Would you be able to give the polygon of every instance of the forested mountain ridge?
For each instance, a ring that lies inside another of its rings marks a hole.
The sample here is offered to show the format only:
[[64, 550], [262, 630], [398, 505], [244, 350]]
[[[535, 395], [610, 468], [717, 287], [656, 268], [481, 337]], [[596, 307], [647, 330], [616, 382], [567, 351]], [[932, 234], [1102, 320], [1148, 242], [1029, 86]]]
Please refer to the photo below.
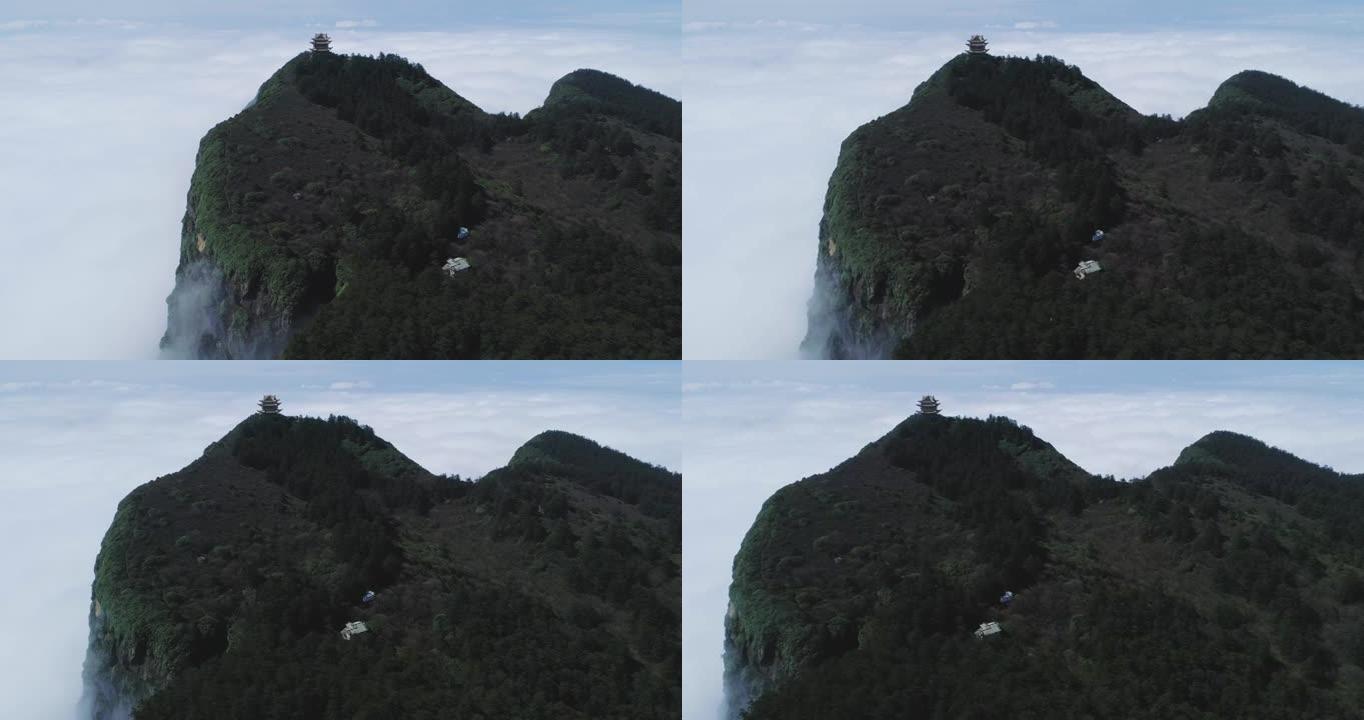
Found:
[[553, 84], [540, 112], [583, 112], [609, 115], [636, 126], [678, 141], [682, 141], [682, 119], [680, 103], [666, 96], [604, 72], [584, 69], [570, 73]]
[[[1336, 473], [1239, 434], [1214, 432], [1185, 449], [1176, 463], [1130, 483], [1088, 474], [1024, 428], [1002, 417], [979, 420], [919, 414], [835, 468], [782, 488], [765, 503], [735, 558], [726, 629], [726, 686], [731, 718], [992, 718], [997, 717], [1250, 718], [1360, 717], [1364, 693], [1364, 478]], [[1002, 628], [997, 635], [974, 637], [974, 631], [992, 621]]]
[[[555, 83], [543, 106], [522, 117], [485, 112], [429, 75], [421, 66], [392, 55], [373, 57], [304, 53], [288, 62], [264, 84], [249, 107], [212, 129], [200, 144], [183, 224], [179, 260], [162, 349], [169, 358], [544, 358], [555, 357], [674, 358], [680, 356], [681, 159], [680, 102], [597, 70], [576, 70]], [[447, 274], [441, 267], [453, 257], [466, 258], [470, 268]]]
[[[347, 418], [315, 419], [260, 414], [247, 419], [186, 468], [141, 486], [122, 501], [96, 560], [84, 705], [93, 720], [177, 718], [496, 718], [677, 718], [680, 705], [680, 476], [563, 432], [536, 436], [517, 456], [553, 437], [552, 462], [514, 462], [474, 482], [430, 474], [370, 430]], [[649, 488], [650, 503], [608, 491], [626, 472]], [[358, 620], [367, 630], [346, 640], [340, 630]]]
[[[1206, 107], [1181, 120], [1140, 114], [1062, 60], [960, 55], [918, 87], [907, 105], [856, 129], [844, 142], [826, 195], [804, 353], [817, 357], [1090, 358], [1164, 358], [1359, 357], [1364, 347], [1364, 111], [1265, 72], [1245, 71], [1223, 82]], [[1086, 259], [1102, 268], [1081, 281], [1073, 273]]]

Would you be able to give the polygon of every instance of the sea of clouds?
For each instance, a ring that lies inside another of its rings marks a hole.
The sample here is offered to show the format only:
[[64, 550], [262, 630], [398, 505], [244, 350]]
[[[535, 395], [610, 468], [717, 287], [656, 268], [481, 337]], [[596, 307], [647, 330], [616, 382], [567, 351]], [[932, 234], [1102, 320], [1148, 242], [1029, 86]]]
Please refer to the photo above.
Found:
[[241, 110], [273, 71], [306, 47], [313, 31], [329, 31], [336, 52], [397, 53], [423, 65], [431, 74], [487, 111], [524, 113], [540, 105], [555, 79], [583, 66], [604, 70], [676, 97], [681, 85], [677, 31], [661, 34], [654, 24], [643, 31], [619, 19], [542, 26], [521, 22], [500, 26], [476, 24], [449, 31], [389, 31], [373, 19], [343, 20], [323, 25], [221, 30], [161, 21], [7, 19], [0, 13], [0, 358], [153, 358], [166, 323], [166, 298], [173, 286], [182, 218], [199, 139], [214, 125]]
[[519, 446], [539, 432], [553, 428], [576, 433], [646, 461], [680, 471], [678, 372], [676, 366], [632, 368], [588, 363], [529, 363], [525, 364], [447, 363], [144, 362], [140, 363], [61, 363], [42, 370], [37, 363], [0, 363], [0, 577], [4, 583], [5, 642], [0, 647], [0, 716], [28, 720], [72, 720], [81, 691], [81, 668], [87, 644], [87, 617], [95, 557], [120, 499], [137, 486], [184, 467], [256, 409], [256, 401], [266, 392], [280, 395], [286, 414], [321, 416], [343, 414], [359, 420], [431, 472], [474, 478], [505, 464]]
[[985, 30], [994, 54], [1030, 56], [1047, 53], [1077, 65], [1091, 78], [1141, 112], [1183, 116], [1205, 104], [1222, 81], [1245, 68], [1269, 71], [1352, 103], [1364, 103], [1364, 73], [1342, 71], [1341, 47], [1353, 45], [1354, 36], [1327, 24], [1308, 31], [1293, 23], [1290, 30], [1267, 25], [1228, 30], [1069, 31], [1055, 20], [1023, 20], [992, 28], [968, 22], [953, 30], [924, 30], [913, 24], [859, 25], [789, 21], [709, 21], [690, 11], [684, 29], [686, 133], [684, 182], [684, 352], [687, 359], [794, 358], [806, 329], [806, 310], [813, 288], [818, 229], [826, 190], [842, 142], [856, 127], [907, 104], [915, 87], [960, 51], [969, 32]]

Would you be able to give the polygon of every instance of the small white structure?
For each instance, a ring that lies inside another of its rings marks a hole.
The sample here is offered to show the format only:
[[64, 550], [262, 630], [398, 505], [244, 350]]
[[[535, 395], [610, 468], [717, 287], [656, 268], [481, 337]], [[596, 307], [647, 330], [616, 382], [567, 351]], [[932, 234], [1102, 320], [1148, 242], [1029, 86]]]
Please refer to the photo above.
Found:
[[1105, 232], [1101, 229], [1097, 229], [1094, 233], [1091, 239], [1092, 242], [1098, 242], [1103, 240], [1105, 236]]
[[447, 275], [452, 277], [458, 272], [464, 271], [470, 269], [470, 263], [466, 258], [460, 257], [448, 259], [442, 269]]
[[457, 239], [462, 240], [468, 238], [470, 232], [468, 228], [464, 227], [460, 227], [457, 232]]
[[1006, 606], [1010, 604], [1014, 597], [1013, 591], [1005, 591], [1000, 598], [1000, 603]]
[[973, 634], [977, 638], [982, 638], [998, 634], [1003, 630], [997, 622], [987, 622], [981, 624]]
[[354, 621], [346, 624], [341, 631], [341, 635], [343, 639], [349, 641], [353, 635], [361, 634], [369, 631], [368, 628], [362, 621]]
[[1086, 260], [1080, 262], [1074, 271], [1074, 275], [1079, 279], [1084, 280], [1088, 275], [1096, 273], [1102, 270], [1101, 266], [1097, 261], [1091, 260]]

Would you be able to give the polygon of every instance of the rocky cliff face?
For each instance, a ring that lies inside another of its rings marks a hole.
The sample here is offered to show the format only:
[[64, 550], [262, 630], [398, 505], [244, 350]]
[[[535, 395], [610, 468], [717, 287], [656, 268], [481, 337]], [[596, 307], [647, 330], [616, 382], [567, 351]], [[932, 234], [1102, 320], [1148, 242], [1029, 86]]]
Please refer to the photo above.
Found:
[[139, 701], [153, 693], [155, 688], [169, 681], [169, 677], [148, 677], [142, 668], [150, 668], [139, 655], [135, 642], [130, 648], [127, 643], [122, 643], [108, 624], [101, 603], [95, 599], [92, 604], [89, 620], [90, 636], [83, 674], [84, 692], [79, 710], [87, 717], [97, 720], [128, 720]]
[[[918, 87], [909, 104], [857, 129], [844, 141], [826, 196], [804, 354], [832, 358], [939, 357], [1210, 357], [1209, 337], [1220, 345], [1221, 356], [1278, 357], [1349, 355], [1364, 345], [1356, 329], [1364, 311], [1364, 272], [1357, 261], [1364, 222], [1364, 112], [1266, 73], [1243, 72], [1224, 83], [1207, 107], [1180, 121], [1143, 116], [1060, 60], [959, 56]], [[1324, 336], [1294, 328], [1291, 308], [1309, 306], [1332, 330]], [[1081, 260], [1099, 261], [1102, 272], [1081, 282], [1071, 274]]]
[[[183, 224], [175, 288], [169, 298], [163, 355], [176, 358], [379, 357], [672, 357], [680, 355], [680, 103], [599, 71], [579, 70], [556, 83], [545, 104], [527, 116], [489, 115], [404, 59], [303, 54], [288, 63], [266, 82], [248, 108], [212, 129], [200, 144]], [[448, 278], [439, 268], [451, 257], [467, 257], [473, 269]]]
[[[328, 420], [259, 415], [249, 418], [183, 470], [137, 488], [121, 502], [96, 561], [82, 709], [91, 720], [263, 717], [272, 714], [318, 718], [480, 716], [503, 717], [526, 711], [537, 717], [678, 717], [680, 478], [570, 433], [544, 432], [517, 452], [515, 461], [474, 483], [430, 474], [368, 429], [342, 417]], [[338, 631], [349, 622], [363, 622], [368, 631], [345, 640]], [[401, 676], [401, 693], [389, 685]]]
[[327, 226], [340, 223], [336, 205], [321, 203], [328, 191], [375, 192], [377, 188], [371, 181], [333, 187], [322, 177], [303, 178], [304, 167], [314, 172], [329, 156], [355, 165], [358, 178], [397, 167], [383, 158], [375, 142], [356, 133], [354, 126], [338, 119], [304, 98], [297, 88], [297, 68], [308, 61], [307, 55], [292, 60], [266, 81], [252, 102], [238, 115], [214, 127], [200, 143], [183, 221], [175, 289], [168, 298], [168, 325], [161, 343], [163, 355], [171, 358], [260, 359], [280, 357], [295, 327], [335, 295], [335, 257], [328, 254]]
[[[1175, 464], [1129, 483], [1091, 476], [1027, 430], [1005, 419], [978, 420], [916, 415], [839, 466], [781, 489], [765, 503], [735, 558], [726, 629], [726, 685], [730, 717], [751, 720], [844, 717], [989, 717], [1044, 716], [1144, 717], [1155, 706], [1158, 714], [1261, 717], [1352, 716], [1356, 678], [1364, 677], [1364, 657], [1354, 639], [1364, 630], [1364, 562], [1353, 543], [1364, 536], [1364, 524], [1351, 514], [1364, 507], [1361, 477], [1340, 475], [1238, 434], [1214, 432], [1184, 450]], [[997, 636], [976, 639], [972, 632], [989, 621], [1004, 628]]]

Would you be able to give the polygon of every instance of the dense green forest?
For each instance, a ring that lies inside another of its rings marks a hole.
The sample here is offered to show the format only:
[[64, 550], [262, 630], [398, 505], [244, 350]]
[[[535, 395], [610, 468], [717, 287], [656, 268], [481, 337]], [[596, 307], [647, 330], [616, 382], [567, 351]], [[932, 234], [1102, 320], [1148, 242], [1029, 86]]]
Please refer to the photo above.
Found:
[[680, 141], [682, 140], [682, 120], [680, 103], [660, 93], [627, 82], [610, 74], [587, 70], [579, 70], [564, 77], [551, 88], [550, 101], [543, 112], [554, 113], [563, 110], [570, 114], [578, 114], [582, 109], [574, 106], [580, 103], [595, 111], [625, 118], [640, 128]]
[[[1355, 357], [1364, 342], [1364, 111], [1266, 73], [1243, 72], [1224, 83], [1207, 107], [1181, 120], [1139, 114], [1057, 57], [1031, 59], [964, 56], [950, 62], [919, 88], [910, 104], [855, 131], [846, 141], [827, 196], [806, 353], [822, 357], [978, 358]], [[1072, 275], [1080, 260], [1095, 260], [1103, 271], [1082, 281]]]
[[[485, 113], [404, 58], [321, 54], [298, 56], [266, 83], [250, 107], [212, 130], [200, 146], [163, 351], [175, 357], [482, 358], [596, 357], [667, 358], [680, 356], [681, 172], [680, 103], [607, 73], [580, 69], [557, 82], [543, 106], [525, 116]], [[466, 257], [471, 268], [447, 277], [441, 266], [451, 257]]]
[[[526, 443], [513, 463], [474, 482], [429, 474], [367, 428], [347, 418], [312, 419], [258, 414], [242, 423], [189, 467], [141, 487], [124, 500], [100, 551], [86, 682], [99, 719], [111, 716], [118, 702], [136, 703], [135, 718], [548, 718], [677, 718], [680, 706], [680, 477], [568, 433], [546, 433]], [[345, 641], [338, 632], [351, 621], [363, 621], [369, 630]], [[647, 489], [635, 494], [622, 486], [633, 479]]]
[[[764, 505], [735, 562], [725, 658], [734, 718], [995, 718], [999, 717], [1246, 718], [1357, 717], [1364, 694], [1364, 555], [1359, 549], [1364, 478], [1340, 475], [1243, 436], [1215, 432], [1186, 449], [1175, 464], [1131, 483], [1088, 475], [1025, 429], [1005, 419], [974, 420], [917, 415], [837, 468], [782, 489]], [[977, 639], [972, 632], [983, 622], [999, 622], [1001, 634]]]

